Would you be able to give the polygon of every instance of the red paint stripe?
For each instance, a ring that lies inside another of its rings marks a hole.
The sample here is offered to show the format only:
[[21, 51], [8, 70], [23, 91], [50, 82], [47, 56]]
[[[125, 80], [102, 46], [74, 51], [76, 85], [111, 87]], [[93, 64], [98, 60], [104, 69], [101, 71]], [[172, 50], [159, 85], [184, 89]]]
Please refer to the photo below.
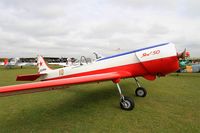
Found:
[[0, 96], [4, 96], [6, 93], [22, 91], [27, 90], [32, 90], [30, 89], [36, 90], [40, 88], [57, 87], [59, 86], [70, 85], [86, 83], [90, 82], [103, 81], [116, 79], [120, 78], [120, 73], [116, 73], [114, 72], [112, 73], [100, 74], [96, 75], [92, 75], [79, 77], [67, 78], [63, 79], [55, 80], [40, 82], [31, 83], [15, 85], [11, 86], [8, 86], [0, 87]]
[[156, 75], [158, 74], [162, 76], [163, 75], [165, 75], [169, 73], [177, 71], [179, 68], [178, 60], [177, 56], [172, 56], [174, 57], [170, 57], [153, 60], [140, 63], [131, 64], [122, 66], [115, 67], [98, 70], [86, 72], [75, 74], [74, 74], [63, 76], [58, 77], [54, 78], [46, 79], [47, 80], [53, 80], [57, 79], [68, 78], [84, 76], [97, 74], [115, 72], [128, 72], [128, 74], [126, 74], [122, 75], [122, 78], [131, 77], [143, 76], [148, 75]]
[[[0, 87], [0, 96], [12, 92], [17, 92], [27, 90], [43, 88], [50, 87], [54, 87], [68, 85], [78, 84], [92, 82], [102, 81], [109, 80], [113, 80], [127, 77], [146, 76], [151, 75], [149, 76], [154, 76], [158, 74], [159, 73], [163, 75], [165, 75], [171, 72], [173, 72], [179, 69], [178, 60], [176, 56], [172, 57], [164, 58], [161, 59], [150, 61], [134, 64], [111, 68], [88, 72], [86, 73], [82, 73], [74, 75], [70, 75], [66, 78], [57, 80], [55, 80], [40, 82], [24, 84], [19, 85], [9, 86]], [[68, 77], [73, 76], [70, 78]], [[108, 72], [111, 71], [110, 73]], [[76, 77], [79, 76], [81, 77]]]

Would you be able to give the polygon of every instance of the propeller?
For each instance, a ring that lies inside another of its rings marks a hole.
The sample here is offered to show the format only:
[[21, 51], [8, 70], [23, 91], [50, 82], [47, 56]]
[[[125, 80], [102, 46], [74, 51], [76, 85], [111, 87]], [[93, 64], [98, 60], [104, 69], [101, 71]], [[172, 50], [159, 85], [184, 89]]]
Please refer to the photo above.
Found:
[[186, 47], [183, 52], [179, 53], [177, 53], [177, 55], [178, 59], [182, 58], [180, 59], [185, 59], [185, 58], [190, 56], [190, 54], [187, 50], [186, 52]]

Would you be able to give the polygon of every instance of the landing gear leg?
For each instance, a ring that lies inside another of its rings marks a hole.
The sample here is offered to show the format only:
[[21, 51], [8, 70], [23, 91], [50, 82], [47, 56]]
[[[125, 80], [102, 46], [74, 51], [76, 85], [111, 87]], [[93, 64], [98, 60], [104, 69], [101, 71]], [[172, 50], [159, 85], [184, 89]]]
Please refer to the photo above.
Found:
[[135, 95], [140, 97], [144, 97], [148, 94], [147, 93], [146, 89], [142, 87], [137, 79], [138, 78], [134, 78], [138, 87], [135, 91]]
[[120, 105], [121, 109], [126, 110], [132, 110], [133, 109], [135, 105], [133, 100], [130, 98], [123, 95], [120, 87], [118, 83], [116, 83], [120, 96]]

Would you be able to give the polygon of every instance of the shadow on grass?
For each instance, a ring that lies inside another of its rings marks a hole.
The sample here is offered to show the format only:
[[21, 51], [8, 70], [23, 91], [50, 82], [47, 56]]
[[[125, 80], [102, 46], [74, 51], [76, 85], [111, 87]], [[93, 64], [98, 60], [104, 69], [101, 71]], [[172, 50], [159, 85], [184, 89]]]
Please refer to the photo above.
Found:
[[174, 74], [170, 74], [170, 76], [177, 77], [198, 77], [199, 78], [200, 77], [200, 73], [172, 73]]
[[[61, 100], [55, 99], [57, 101], [53, 103], [47, 103], [47, 105], [43, 106], [39, 105], [34, 107], [28, 108], [22, 108], [22, 110], [13, 117], [4, 123], [2, 123], [0, 127], [1, 127], [6, 131], [16, 131], [14, 130], [23, 131], [35, 131], [35, 129], [44, 129], [49, 127], [50, 126], [55, 126], [56, 129], [56, 125], [59, 124], [71, 127], [74, 124], [81, 121], [87, 121], [87, 119], [91, 119], [91, 115], [95, 117], [95, 115], [101, 113], [105, 113], [105, 110], [109, 110], [111, 108], [116, 109], [116, 108], [120, 110], [120, 109], [119, 105], [117, 108], [117, 104], [113, 104], [112, 101], [113, 97], [117, 102], [119, 102], [117, 90], [116, 90], [110, 86], [105, 89], [106, 88], [101, 88], [97, 90], [92, 90], [88, 92], [78, 92], [76, 89], [74, 96], [70, 96], [70, 100], [69, 97], [63, 98], [61, 103]], [[69, 90], [72, 91], [74, 90]]]

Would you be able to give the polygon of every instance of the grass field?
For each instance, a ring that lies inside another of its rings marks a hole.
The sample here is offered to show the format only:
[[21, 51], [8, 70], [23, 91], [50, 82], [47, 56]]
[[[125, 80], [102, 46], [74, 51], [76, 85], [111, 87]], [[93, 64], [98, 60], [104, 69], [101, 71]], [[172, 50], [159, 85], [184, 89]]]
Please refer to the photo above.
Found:
[[[25, 133], [30, 132], [39, 132], [43, 133], [56, 132], [72, 132], [76, 133], [83, 132], [90, 132], [94, 133], [98, 132], [131, 133], [150, 133], [148, 132], [157, 133], [196, 133], [200, 132], [200, 73], [194, 74], [181, 74], [177, 77], [176, 74], [172, 74], [164, 78], [159, 78], [152, 82], [147, 81], [139, 77], [144, 87], [146, 87], [148, 91], [147, 97], [143, 98], [135, 97], [134, 92], [136, 86], [132, 79], [121, 80], [121, 86], [125, 95], [132, 97], [135, 101], [136, 107], [131, 111], [124, 111], [119, 108], [119, 95], [115, 85], [111, 82], [106, 82], [98, 84], [92, 84], [73, 86], [64, 90], [53, 91], [5, 97], [0, 97], [0, 133], [13, 132]], [[35, 73], [37, 69], [30, 67], [22, 69], [17, 68], [13, 69], [8, 69], [0, 68], [0, 86], [22, 83], [23, 82], [16, 82], [15, 78], [17, 74], [22, 74]]]

